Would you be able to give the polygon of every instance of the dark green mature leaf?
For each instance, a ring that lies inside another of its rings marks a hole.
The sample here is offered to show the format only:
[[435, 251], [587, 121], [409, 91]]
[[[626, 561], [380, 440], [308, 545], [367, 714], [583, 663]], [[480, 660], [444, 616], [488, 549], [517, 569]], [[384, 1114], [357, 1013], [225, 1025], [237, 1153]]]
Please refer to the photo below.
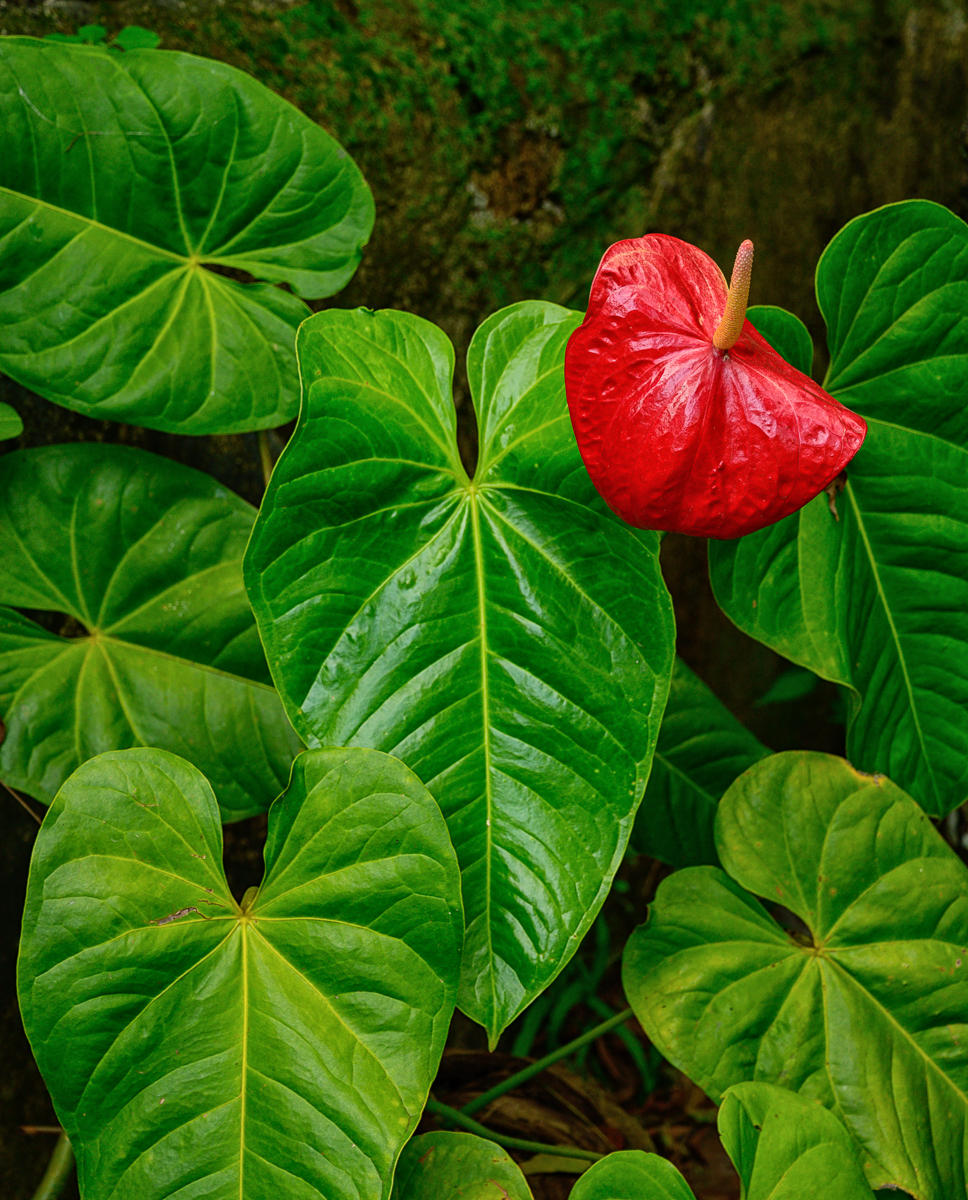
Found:
[[502, 1148], [490, 1141], [468, 1133], [432, 1132], [412, 1138], [401, 1156], [394, 1183], [393, 1200], [489, 1200], [533, 1200], [531, 1191], [519, 1167]]
[[[356, 166], [332, 137], [256, 81], [224, 64], [170, 51], [69, 46], [28, 38], [0, 39], [0, 123], [4, 130], [4, 154], [0, 164], [0, 369], [48, 399], [90, 415], [191, 434], [263, 428], [288, 420], [298, 404], [293, 341], [307, 308], [297, 297], [270, 284], [284, 282], [307, 298], [329, 295], [343, 286], [354, 271], [373, 223], [372, 199]], [[209, 267], [250, 273], [263, 282], [243, 284]]]
[[22, 420], [12, 407], [0, 402], [0, 440], [11, 439], [19, 436], [23, 429]]
[[106, 445], [78, 444], [13, 452], [0, 460], [0, 604], [61, 613], [68, 627], [61, 637], [9, 608], [0, 608], [0, 714], [7, 731], [0, 748], [0, 775], [8, 783], [48, 804], [70, 771], [97, 753], [136, 745], [156, 745], [187, 757], [211, 777], [226, 820], [265, 810], [285, 784], [299, 742], [269, 681], [263, 653], [243, 588], [241, 558], [255, 515], [250, 506], [205, 474], [136, 449]]
[[[624, 962], [625, 989], [640, 1021], [663, 1053], [715, 1098], [743, 1079], [770, 1080], [820, 1100], [840, 1115], [865, 1151], [865, 1169], [873, 1186], [901, 1186], [920, 1200], [947, 1200], [965, 1192], [968, 1179], [968, 873], [914, 802], [884, 777], [862, 775], [842, 760], [814, 753], [786, 753], [757, 764], [732, 785], [719, 806], [716, 842], [727, 874], [709, 867], [687, 868], [662, 882], [646, 923], [630, 938]], [[748, 891], [790, 909], [807, 927], [808, 937], [791, 936]]]
[[941, 206], [921, 200], [888, 206], [853, 221], [830, 243], [817, 268], [818, 297], [829, 331], [831, 366], [824, 387], [868, 419], [868, 439], [850, 466], [836, 521], [823, 496], [777, 525], [734, 542], [710, 544], [711, 577], [718, 602], [740, 628], [823, 677], [852, 688], [856, 702], [848, 733], [848, 755], [861, 767], [896, 778], [931, 814], [944, 815], [968, 796], [968, 524], [968, 411], [964, 399], [968, 376], [968, 226]]
[[38, 835], [28, 885], [18, 984], [25, 1027], [58, 1113], [77, 1153], [80, 1188], [86, 1200], [128, 1197], [151, 1200], [190, 1195], [215, 1200], [321, 1200], [376, 1200], [387, 1195], [396, 1157], [419, 1117], [443, 1048], [456, 991], [461, 929], [458, 869], [442, 818], [423, 786], [402, 764], [372, 751], [316, 750], [298, 757], [289, 788], [270, 811], [265, 878], [255, 897], [237, 905], [222, 874], [219, 812], [207, 781], [191, 765], [164, 751], [137, 749], [104, 755], [80, 768], [61, 789]]
[[726, 709], [711, 690], [677, 657], [645, 797], [636, 817], [632, 840], [633, 848], [675, 866], [719, 864], [712, 831], [718, 802], [733, 780], [753, 763], [771, 752]]
[[750, 306], [746, 313], [747, 317], [757, 330], [787, 362], [807, 376], [811, 373], [814, 355], [814, 348], [810, 334], [803, 322], [793, 314], [777, 306]]
[[671, 673], [673, 630], [669, 599], [658, 569], [656, 535], [633, 532], [609, 513], [594, 492], [573, 440], [563, 389], [563, 351], [579, 316], [552, 304], [526, 303], [496, 313], [476, 333], [467, 356], [478, 419], [481, 459], [471, 482], [457, 454], [451, 384], [454, 351], [439, 329], [409, 314], [328, 311], [303, 324], [297, 345], [305, 391], [298, 429], [276, 467], [246, 557], [246, 580], [275, 679], [297, 730], [320, 743], [371, 745], [401, 757], [422, 777], [444, 810], [462, 868], [467, 931], [460, 1006], [496, 1036], [560, 971], [589, 927], [621, 859], [648, 771]]

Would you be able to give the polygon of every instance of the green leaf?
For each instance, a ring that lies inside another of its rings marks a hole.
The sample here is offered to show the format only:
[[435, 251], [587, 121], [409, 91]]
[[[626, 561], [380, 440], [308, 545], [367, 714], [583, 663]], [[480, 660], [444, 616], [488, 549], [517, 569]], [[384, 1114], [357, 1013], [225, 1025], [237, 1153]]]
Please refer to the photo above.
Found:
[[393, 1190], [393, 1200], [449, 1200], [453, 1196], [465, 1200], [532, 1200], [532, 1194], [519, 1167], [502, 1148], [490, 1141], [468, 1133], [434, 1132], [415, 1137], [406, 1147], [400, 1159]]
[[82, 766], [62, 788], [38, 834], [28, 884], [18, 986], [25, 1027], [61, 1121], [76, 1151], [81, 1193], [89, 1200], [120, 1196], [164, 1200], [177, 1194], [219, 1200], [261, 1200], [276, 1194], [297, 1200], [386, 1198], [396, 1157], [418, 1119], [443, 1048], [456, 990], [461, 922], [457, 868], [443, 821], [423, 785], [400, 763], [370, 751], [324, 750], [300, 755], [288, 790], [270, 810], [265, 879], [253, 901], [237, 905], [222, 874], [219, 814], [210, 786], [194, 767], [165, 751], [138, 749], [107, 754]]
[[770, 753], [729, 711], [712, 692], [678, 657], [645, 796], [636, 818], [632, 840], [633, 849], [677, 866], [719, 863], [712, 830], [718, 802], [733, 780], [754, 762]]
[[579, 1179], [572, 1190], [569, 1200], [695, 1200], [694, 1193], [673, 1164], [658, 1155], [637, 1150], [613, 1152], [590, 1167]]
[[[308, 308], [295, 296], [270, 284], [286, 282], [300, 295], [319, 298], [339, 290], [354, 272], [372, 225], [372, 198], [356, 166], [336, 142], [307, 118], [252, 79], [228, 65], [170, 51], [128, 50], [121, 54], [27, 38], [0, 39], [0, 121], [6, 138], [0, 169], [0, 369], [48, 399], [88, 415], [192, 434], [246, 430], [278, 425], [294, 415], [297, 399], [293, 337]], [[241, 284], [223, 271], [248, 272], [263, 282]]]
[[481, 459], [471, 482], [458, 458], [452, 392], [453, 348], [439, 329], [407, 313], [328, 310], [303, 324], [297, 347], [305, 390], [299, 426], [274, 471], [246, 557], [246, 582], [276, 682], [293, 722], [305, 738], [327, 744], [370, 745], [402, 757], [427, 784], [444, 811], [461, 864], [467, 925], [460, 1007], [486, 1027], [492, 1040], [561, 971], [594, 918], [622, 856], [648, 772], [673, 663], [673, 626], [669, 599], [657, 567], [657, 537], [629, 530], [606, 510], [591, 486], [575, 445], [564, 396], [562, 352], [580, 316], [552, 304], [524, 303], [495, 314], [476, 332], [468, 353], [468, 372], [478, 420]]
[[140, 49], [154, 49], [160, 45], [161, 39], [158, 34], [138, 25], [130, 25], [124, 27], [114, 38], [111, 45], [125, 51]]
[[963, 384], [968, 375], [968, 226], [942, 207], [921, 200], [888, 206], [853, 221], [828, 246], [818, 266], [817, 292], [830, 334], [831, 366], [825, 387], [868, 419], [868, 438], [850, 467], [835, 519], [824, 496], [773, 527], [734, 542], [710, 544], [710, 572], [717, 600], [737, 626], [806, 668], [854, 690], [854, 709], [848, 731], [848, 755], [858, 766], [896, 778], [932, 815], [943, 815], [968, 797], [968, 509], [968, 427]]
[[809, 331], [799, 318], [779, 306], [750, 306], [747, 312], [747, 318], [757, 330], [784, 359], [808, 377], [812, 369], [814, 349]]
[[806, 698], [814, 692], [819, 679], [813, 672], [796, 668], [791, 668], [781, 672], [762, 695], [754, 701], [754, 707], [763, 707], [778, 703], [785, 703]]
[[744, 1200], [802, 1200], [806, 1197], [821, 1196], [826, 1200], [872, 1200], [856, 1147], [841, 1121], [817, 1102], [766, 1083], [743, 1083], [728, 1090], [718, 1115], [718, 1126], [722, 1142], [741, 1178]]
[[0, 402], [0, 440], [6, 440], [18, 437], [23, 432], [23, 424], [20, 417], [12, 407]]
[[[637, 1016], [660, 1051], [714, 1097], [743, 1080], [769, 1080], [818, 1099], [842, 1117], [864, 1151], [867, 1176], [873, 1186], [897, 1185], [921, 1200], [946, 1200], [965, 1191], [968, 1168], [968, 873], [914, 802], [884, 777], [862, 775], [840, 759], [813, 753], [785, 753], [756, 764], [731, 787], [720, 804], [715, 838], [726, 873], [708, 867], [686, 868], [662, 882], [646, 924], [635, 931], [626, 948], [623, 982]], [[806, 934], [788, 933], [749, 892], [789, 909], [806, 927]]]
[[284, 785], [300, 744], [272, 687], [242, 583], [241, 558], [255, 516], [250, 506], [203, 473], [131, 448], [90, 443], [15, 451], [0, 460], [0, 604], [58, 613], [67, 627], [60, 637], [13, 610], [0, 608], [0, 714], [7, 730], [0, 748], [0, 774], [6, 782], [47, 803], [74, 768], [101, 751], [152, 744], [182, 754], [212, 778], [226, 820], [265, 810]]

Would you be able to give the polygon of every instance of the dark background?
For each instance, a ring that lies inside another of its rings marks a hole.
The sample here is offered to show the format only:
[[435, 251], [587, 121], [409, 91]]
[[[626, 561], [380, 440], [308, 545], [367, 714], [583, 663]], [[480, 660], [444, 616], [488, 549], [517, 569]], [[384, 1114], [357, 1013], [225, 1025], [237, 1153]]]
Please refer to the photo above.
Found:
[[[522, 298], [545, 298], [583, 310], [593, 272], [608, 243], [656, 229], [698, 244], [728, 272], [738, 242], [750, 236], [758, 249], [750, 302], [782, 305], [801, 316], [815, 336], [818, 378], [823, 376], [823, 327], [813, 295], [813, 269], [826, 242], [852, 217], [893, 200], [924, 196], [968, 218], [968, 10], [964, 3], [892, 3], [888, 0], [790, 0], [787, 4], [628, 0], [475, 0], [364, 0], [191, 3], [174, 0], [18, 4], [0, 0], [0, 34], [72, 32], [98, 22], [112, 34], [135, 23], [159, 33], [163, 47], [215, 57], [252, 73], [333, 133], [356, 159], [376, 196], [376, 227], [362, 266], [347, 289], [328, 304], [409, 309], [443, 326], [462, 354], [475, 327], [494, 309]], [[842, 750], [838, 697], [824, 684], [797, 701], [756, 705], [785, 664], [731, 627], [710, 599], [703, 542], [670, 536], [662, 561], [676, 602], [680, 654], [769, 746]], [[23, 1037], [12, 989], [26, 867], [37, 824], [7, 796], [2, 858], [5, 880], [0, 936], [0, 1193], [14, 1200], [31, 1196], [45, 1166], [54, 1136], [20, 1132], [22, 1124], [50, 1125], [55, 1120]], [[0, 376], [0, 399], [13, 404], [26, 422], [20, 446], [76, 439], [135, 443], [207, 470], [257, 505], [263, 485], [256, 435], [190, 439], [93, 421], [47, 404]], [[258, 880], [259, 823], [228, 832], [233, 871], [240, 888]], [[458, 401], [466, 409], [465, 385], [458, 377]]]

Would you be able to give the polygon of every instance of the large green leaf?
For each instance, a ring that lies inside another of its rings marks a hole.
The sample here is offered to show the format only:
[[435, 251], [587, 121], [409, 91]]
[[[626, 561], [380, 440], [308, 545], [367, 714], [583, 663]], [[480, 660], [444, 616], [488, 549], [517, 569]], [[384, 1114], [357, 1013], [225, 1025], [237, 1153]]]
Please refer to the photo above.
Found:
[[848, 755], [862, 768], [891, 775], [933, 815], [945, 814], [968, 797], [968, 522], [968, 410], [965, 399], [968, 370], [968, 226], [944, 208], [923, 200], [887, 206], [849, 223], [828, 246], [818, 266], [816, 289], [829, 332], [831, 366], [824, 387], [868, 419], [869, 435], [851, 466], [835, 520], [823, 496], [777, 525], [740, 540], [710, 545], [711, 576], [718, 601], [738, 626], [816, 673], [852, 688], [856, 699], [848, 736]]
[[[192, 434], [263, 428], [293, 417], [298, 397], [293, 349], [295, 329], [308, 310], [297, 297], [270, 284], [287, 282], [299, 296], [322, 297], [341, 288], [355, 269], [373, 223], [372, 199], [355, 164], [328, 134], [250, 77], [224, 64], [177, 52], [65, 45], [27, 38], [0, 39], [0, 121], [5, 135], [0, 167], [0, 368], [43, 396], [82, 413]], [[221, 270], [228, 268], [269, 282], [242, 284]]]
[[712, 831], [718, 802], [733, 780], [754, 762], [768, 755], [770, 751], [727, 710], [711, 690], [677, 657], [645, 797], [637, 813], [632, 840], [635, 849], [675, 866], [719, 863]]
[[521, 1200], [533, 1200], [531, 1191], [519, 1167], [502, 1148], [490, 1141], [468, 1133], [434, 1132], [415, 1137], [406, 1147], [400, 1159], [393, 1190], [393, 1200]]
[[82, 766], [61, 789], [39, 833], [29, 876], [18, 981], [24, 1024], [60, 1119], [75, 1148], [84, 1200], [166, 1200], [177, 1195], [219, 1200], [375, 1200], [387, 1196], [396, 1156], [417, 1122], [440, 1057], [454, 1004], [461, 929], [458, 871], [443, 819], [424, 787], [401, 763], [367, 750], [314, 750], [298, 757], [289, 788], [270, 810], [265, 879], [255, 895], [237, 905], [222, 874], [219, 813], [208, 782], [189, 763], [163, 751], [140, 749], [106, 754]]
[[481, 456], [472, 482], [458, 458], [451, 384], [454, 351], [439, 329], [407, 313], [330, 310], [303, 324], [297, 347], [305, 389], [299, 427], [275, 469], [246, 557], [246, 581], [278, 689], [299, 732], [321, 743], [373, 746], [401, 757], [421, 776], [442, 806], [461, 862], [467, 927], [460, 1006], [495, 1036], [559, 973], [590, 926], [621, 858], [648, 772], [673, 664], [673, 627], [670, 602], [657, 567], [657, 537], [625, 528], [596, 497], [573, 440], [563, 389], [563, 347], [580, 317], [556, 305], [526, 302], [493, 315], [476, 333], [468, 354], [468, 372], [477, 412]]
[[[965, 1194], [968, 1169], [968, 873], [914, 802], [884, 777], [863, 775], [838, 758], [792, 751], [758, 763], [737, 780], [719, 804], [716, 844], [727, 873], [708, 867], [687, 868], [662, 881], [646, 925], [635, 931], [625, 953], [624, 978], [627, 995], [646, 1031], [665, 1055], [715, 1098], [739, 1080], [776, 1081], [825, 1103], [841, 1115], [862, 1147], [871, 1184], [900, 1186], [921, 1200], [947, 1200]], [[806, 925], [807, 936], [788, 933], [749, 892], [785, 906]]]
[[186, 756], [211, 778], [226, 820], [265, 810], [283, 787], [300, 744], [272, 687], [242, 582], [241, 557], [255, 517], [251, 507], [214, 480], [198, 471], [132, 448], [77, 443], [15, 452], [0, 458], [0, 604], [60, 613], [68, 628], [61, 637], [9, 608], [0, 608], [0, 715], [7, 733], [0, 747], [0, 773], [6, 782], [47, 803], [75, 766], [102, 751], [153, 744]]

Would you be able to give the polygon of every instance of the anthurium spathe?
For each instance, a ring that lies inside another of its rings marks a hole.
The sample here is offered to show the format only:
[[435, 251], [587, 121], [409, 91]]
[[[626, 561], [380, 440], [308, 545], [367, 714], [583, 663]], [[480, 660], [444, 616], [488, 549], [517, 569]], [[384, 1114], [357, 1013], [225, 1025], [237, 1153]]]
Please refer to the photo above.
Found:
[[565, 359], [566, 391], [574, 430], [584, 463], [598, 491], [614, 511], [633, 526], [721, 538], [735, 538], [776, 522], [804, 505], [835, 479], [861, 446], [867, 424], [780, 357], [745, 317], [754, 247], [747, 240], [739, 249], [730, 286], [713, 260], [700, 249], [669, 235], [652, 234], [616, 243], [606, 251], [593, 282], [586, 319], [569, 339]]

